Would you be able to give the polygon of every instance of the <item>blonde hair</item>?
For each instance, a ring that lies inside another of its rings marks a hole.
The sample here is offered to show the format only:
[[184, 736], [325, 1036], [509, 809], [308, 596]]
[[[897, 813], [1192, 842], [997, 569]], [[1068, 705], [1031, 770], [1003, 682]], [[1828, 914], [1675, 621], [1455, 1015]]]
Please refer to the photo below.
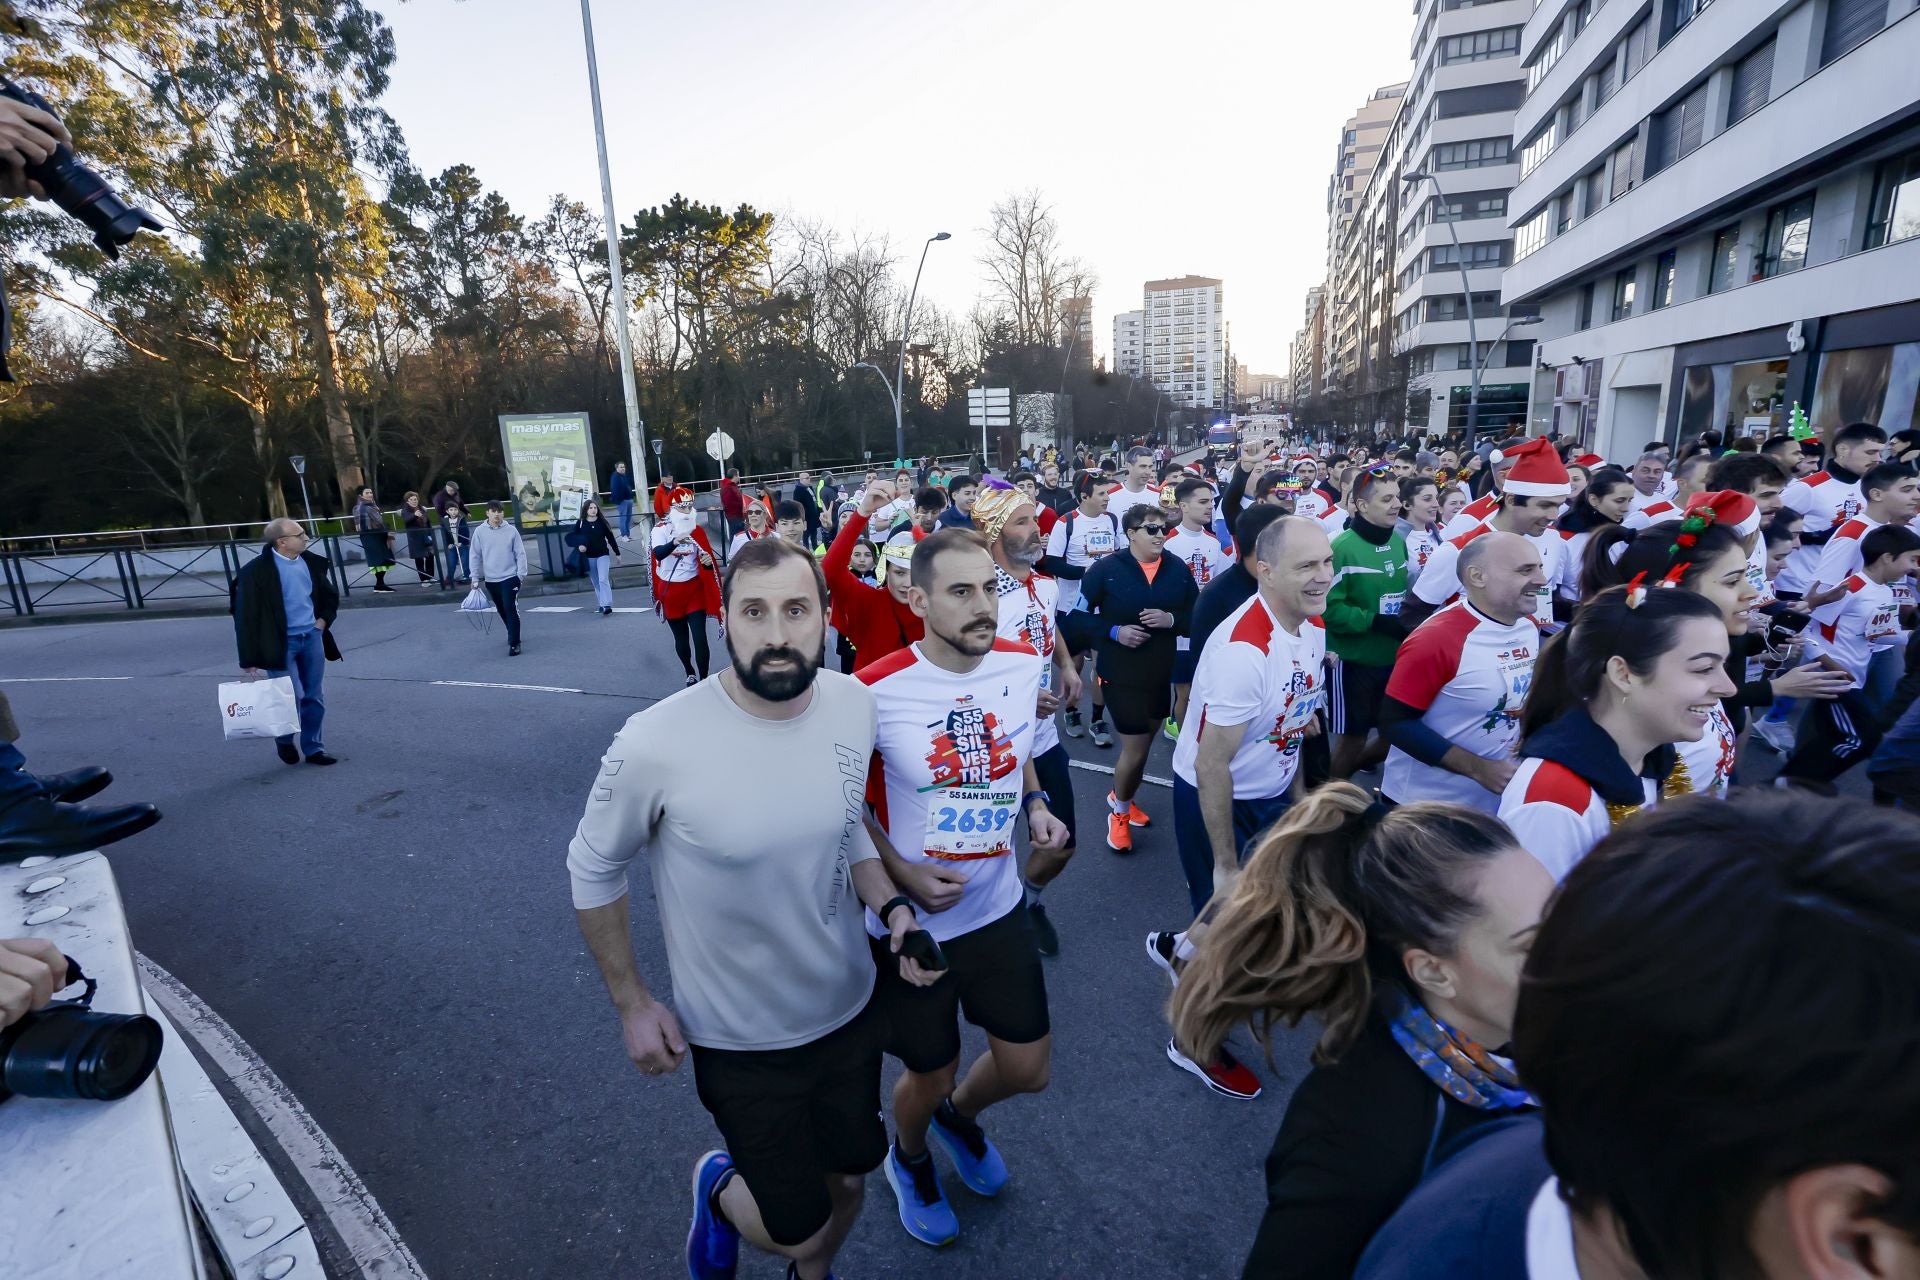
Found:
[[1402, 955], [1411, 949], [1450, 954], [1463, 927], [1482, 911], [1470, 891], [1471, 872], [1517, 845], [1498, 818], [1461, 805], [1417, 802], [1383, 812], [1353, 783], [1331, 782], [1309, 794], [1257, 840], [1228, 896], [1209, 905], [1216, 915], [1175, 990], [1170, 1013], [1177, 1041], [1195, 1061], [1211, 1061], [1233, 1027], [1246, 1022], [1271, 1061], [1274, 1023], [1294, 1026], [1311, 1013], [1319, 1016], [1323, 1029], [1313, 1057], [1318, 1064], [1332, 1062], [1354, 1041], [1370, 1013], [1375, 980], [1404, 981]]

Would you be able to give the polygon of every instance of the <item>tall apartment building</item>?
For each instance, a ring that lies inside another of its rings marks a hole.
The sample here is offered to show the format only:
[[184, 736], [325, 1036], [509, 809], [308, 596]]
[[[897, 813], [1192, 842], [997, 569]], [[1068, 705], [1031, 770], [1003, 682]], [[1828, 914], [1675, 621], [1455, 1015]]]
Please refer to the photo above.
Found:
[[1228, 373], [1225, 356], [1223, 281], [1211, 278], [1188, 276], [1146, 283], [1143, 293], [1143, 375], [1167, 395], [1169, 400], [1184, 407], [1219, 407], [1226, 402]]
[[1517, 259], [1502, 279], [1505, 302], [1538, 305], [1544, 318], [1533, 419], [1615, 460], [1630, 460], [1645, 442], [1716, 428], [1731, 437], [1780, 431], [1798, 403], [1822, 432], [1852, 421], [1874, 421], [1890, 432], [1920, 423], [1920, 30], [1917, 0], [1606, 0], [1545, 0], [1525, 23], [1520, 44], [1530, 90], [1513, 124], [1521, 177], [1508, 198]]
[[1145, 377], [1144, 352], [1144, 311], [1136, 310], [1116, 314], [1113, 319], [1113, 367], [1116, 373], [1138, 378]]
[[1372, 175], [1379, 164], [1386, 135], [1399, 109], [1408, 84], [1404, 82], [1377, 88], [1364, 105], [1343, 124], [1328, 189], [1327, 280], [1333, 280], [1335, 263], [1346, 231], [1362, 201]]
[[1331, 295], [1327, 307], [1327, 392], [1335, 421], [1347, 425], [1374, 425], [1396, 429], [1405, 422], [1408, 404], [1408, 358], [1395, 350], [1394, 314], [1398, 279], [1398, 225], [1402, 184], [1399, 177], [1406, 123], [1404, 113], [1396, 112], [1380, 139], [1379, 161], [1340, 234], [1330, 278]]
[[[1486, 0], [1468, 5], [1456, 0], [1418, 0], [1412, 52], [1416, 70], [1401, 110], [1398, 172], [1429, 174], [1431, 179], [1402, 183], [1394, 216], [1397, 268], [1392, 306], [1395, 352], [1406, 357], [1411, 388], [1409, 427], [1439, 432], [1466, 428], [1475, 358], [1485, 360], [1477, 423], [1484, 432], [1525, 423], [1533, 362], [1532, 329], [1507, 334], [1508, 315], [1501, 301], [1501, 272], [1513, 259], [1513, 233], [1507, 222], [1508, 193], [1519, 180], [1513, 117], [1526, 94], [1526, 72], [1520, 55], [1523, 31], [1536, 11], [1533, 0]], [[1594, 0], [1611, 10], [1630, 7], [1636, 0]]]
[[1083, 295], [1066, 299], [1061, 305], [1059, 322], [1061, 345], [1067, 348], [1067, 363], [1080, 367], [1091, 367], [1094, 358], [1093, 337], [1092, 296]]

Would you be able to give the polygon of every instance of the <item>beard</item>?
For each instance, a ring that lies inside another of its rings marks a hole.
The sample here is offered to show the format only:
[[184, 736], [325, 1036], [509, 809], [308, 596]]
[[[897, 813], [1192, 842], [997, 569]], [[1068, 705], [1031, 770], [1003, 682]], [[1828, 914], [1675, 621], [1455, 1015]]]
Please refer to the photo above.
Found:
[[696, 520], [695, 514], [690, 512], [684, 513], [677, 511], [669, 511], [669, 522], [675, 537], [684, 537], [690, 535], [695, 526]]
[[992, 620], [972, 624], [953, 635], [937, 631], [938, 637], [966, 657], [981, 657], [991, 651], [997, 635], [997, 628]]
[[[736, 678], [751, 694], [770, 702], [784, 702], [794, 699], [809, 689], [824, 662], [825, 646], [824, 635], [817, 653], [811, 658], [794, 648], [785, 646], [761, 648], [746, 661], [735, 647], [730, 631], [725, 641]], [[769, 664], [782, 660], [790, 665], [769, 671]]]
[[1037, 531], [1024, 542], [1017, 543], [1003, 539], [1003, 548], [1008, 558], [1013, 561], [1031, 568], [1042, 558], [1044, 550], [1043, 540]]

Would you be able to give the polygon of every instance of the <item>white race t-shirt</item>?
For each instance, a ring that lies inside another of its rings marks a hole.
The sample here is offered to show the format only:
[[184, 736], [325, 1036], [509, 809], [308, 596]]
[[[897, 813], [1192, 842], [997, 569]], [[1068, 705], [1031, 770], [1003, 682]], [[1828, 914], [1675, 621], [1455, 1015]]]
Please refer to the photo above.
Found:
[[1865, 535], [1882, 524], [1863, 512], [1840, 525], [1822, 548], [1818, 548], [1819, 556], [1812, 583], [1829, 589], [1845, 582], [1863, 568], [1861, 545]]
[[1408, 582], [1410, 587], [1418, 578], [1443, 540], [1437, 527], [1415, 528], [1410, 526], [1404, 535], [1408, 553]]
[[1302, 734], [1322, 701], [1326, 647], [1324, 625], [1317, 617], [1302, 625], [1298, 636], [1285, 631], [1257, 591], [1214, 630], [1201, 653], [1191, 691], [1187, 724], [1176, 743], [1172, 767], [1180, 778], [1196, 788], [1199, 746], [1209, 723], [1247, 726], [1230, 764], [1234, 799], [1269, 799], [1285, 793], [1297, 772]]
[[[1843, 481], [1824, 470], [1788, 484], [1782, 495], [1782, 506], [1803, 515], [1803, 532], [1818, 534], [1839, 526], [1863, 511], [1864, 501], [1858, 482]], [[1822, 546], [1804, 545], [1792, 551], [1774, 583], [1777, 590], [1805, 594], [1819, 565]]]
[[[1446, 604], [1459, 596], [1458, 562], [1460, 551], [1473, 539], [1494, 530], [1490, 524], [1481, 523], [1463, 535], [1449, 538], [1436, 549], [1413, 589], [1413, 594], [1422, 601], [1437, 606]], [[1535, 621], [1545, 624], [1552, 624], [1554, 592], [1562, 585], [1571, 581], [1577, 583], [1577, 570], [1570, 572], [1570, 560], [1566, 542], [1557, 530], [1550, 529], [1539, 535], [1526, 535], [1541, 557], [1546, 582], [1536, 596]]]
[[1137, 494], [1128, 490], [1123, 483], [1110, 489], [1108, 496], [1108, 514], [1118, 521], [1122, 520], [1129, 509], [1138, 505], [1160, 506], [1160, 494], [1157, 486], [1147, 485]]
[[[1509, 759], [1518, 738], [1520, 717], [1541, 643], [1538, 625], [1533, 617], [1523, 617], [1510, 624], [1499, 623], [1461, 600], [1440, 610], [1416, 628], [1400, 648], [1385, 694], [1422, 712], [1421, 722], [1450, 743], [1486, 759]], [[1390, 750], [1384, 769], [1381, 792], [1399, 804], [1423, 800], [1449, 801], [1493, 813], [1501, 798], [1470, 778], [1422, 763], [1396, 746]]]
[[[1037, 652], [1041, 661], [1040, 690], [1051, 689], [1057, 626], [1057, 584], [1052, 577], [1031, 571], [1024, 583], [996, 567], [999, 612], [998, 635], [1002, 640], [1029, 646]], [[1033, 751], [1036, 758], [1059, 743], [1058, 729], [1052, 715], [1038, 716]]]
[[[1164, 547], [1165, 553], [1186, 564], [1194, 579], [1197, 588], [1203, 589], [1214, 579], [1227, 571], [1234, 563], [1234, 558], [1221, 544], [1211, 529], [1189, 532], [1181, 526], [1169, 537]], [[1181, 636], [1176, 638], [1176, 649], [1183, 652], [1191, 649], [1190, 637]]]
[[[885, 656], [854, 674], [874, 694], [878, 720], [867, 796], [893, 848], [908, 862], [939, 861], [971, 876], [959, 903], [931, 916], [915, 906], [916, 918], [938, 940], [945, 941], [989, 924], [1017, 907], [1023, 894], [1015, 846], [1025, 763], [1033, 753], [1040, 670], [1033, 648], [998, 639], [974, 670], [963, 675], [947, 671], [921, 656], [919, 642]], [[866, 916], [869, 935], [882, 938], [887, 932], [870, 910]]]
[[1847, 578], [1841, 597], [1812, 611], [1812, 645], [1815, 653], [1828, 656], [1849, 671], [1857, 687], [1864, 685], [1867, 669], [1873, 652], [1903, 643], [1906, 636], [1899, 623], [1899, 601], [1890, 585], [1873, 582], [1857, 574]]
[[[1111, 511], [1097, 516], [1087, 516], [1076, 509], [1057, 521], [1048, 535], [1046, 554], [1063, 559], [1070, 566], [1085, 568], [1120, 546], [1119, 520]], [[1060, 578], [1057, 583], [1058, 607], [1060, 612], [1073, 612], [1079, 605], [1081, 592], [1079, 579]]]

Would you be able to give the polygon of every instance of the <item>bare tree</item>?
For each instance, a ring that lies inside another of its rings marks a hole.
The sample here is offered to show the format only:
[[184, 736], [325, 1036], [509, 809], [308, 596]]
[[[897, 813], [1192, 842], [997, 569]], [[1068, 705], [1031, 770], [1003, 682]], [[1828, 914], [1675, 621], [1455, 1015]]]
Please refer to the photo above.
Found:
[[1009, 195], [991, 208], [987, 234], [989, 246], [979, 261], [987, 273], [988, 291], [985, 303], [1001, 322], [997, 327], [1009, 345], [1024, 348], [1059, 346], [1069, 299], [1090, 294], [1097, 279], [1080, 259], [1067, 256], [1062, 248], [1060, 227], [1038, 189]]

